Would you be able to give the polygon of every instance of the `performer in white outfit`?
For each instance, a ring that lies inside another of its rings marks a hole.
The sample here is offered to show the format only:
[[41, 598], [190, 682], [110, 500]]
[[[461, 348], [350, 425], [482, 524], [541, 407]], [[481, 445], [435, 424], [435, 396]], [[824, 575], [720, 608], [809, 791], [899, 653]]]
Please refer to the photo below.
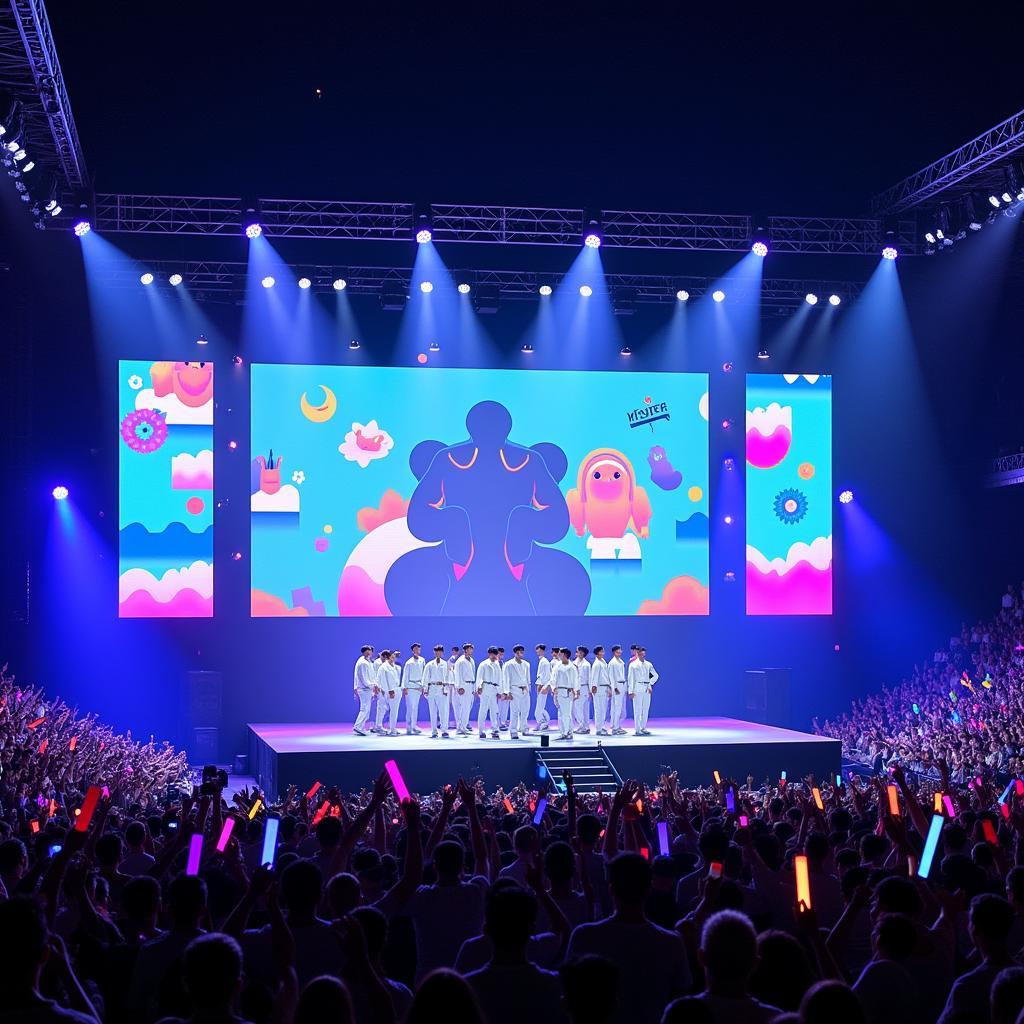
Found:
[[[503, 732], [509, 731], [509, 725], [511, 710], [511, 703], [510, 699], [499, 699], [498, 710], [499, 730]], [[499, 645], [498, 650], [498, 664], [502, 671], [503, 682], [504, 680], [504, 670], [506, 662], [505, 655], [505, 649]]]
[[380, 684], [382, 677], [382, 670], [387, 660], [388, 650], [382, 650], [375, 661], [376, 673], [374, 693], [375, 701], [375, 723], [372, 731], [377, 734], [383, 734], [385, 731], [383, 723], [388, 706], [388, 699]]
[[420, 700], [423, 693], [423, 679], [425, 664], [425, 659], [420, 655], [421, 646], [418, 642], [410, 646], [411, 656], [406, 662], [403, 668], [402, 679], [402, 690], [406, 700], [406, 724], [407, 734], [419, 734], [423, 731], [418, 726], [418, 712]]
[[584, 646], [577, 646], [575, 664], [579, 678], [578, 689], [578, 696], [573, 705], [573, 722], [574, 732], [578, 734], [589, 734], [589, 729], [591, 692], [590, 694], [590, 664], [587, 660], [588, 649]]
[[463, 652], [455, 664], [454, 675], [455, 692], [453, 698], [457, 730], [460, 735], [470, 736], [469, 722], [473, 703], [477, 669], [473, 654], [474, 646], [468, 643], [463, 645]]
[[510, 708], [510, 738], [515, 740], [527, 732], [530, 703], [530, 664], [523, 657], [525, 649], [523, 645], [519, 644], [513, 647], [513, 659], [505, 663], [503, 671], [506, 700]]
[[611, 735], [626, 735], [626, 730], [621, 726], [624, 716], [627, 686], [627, 667], [622, 658], [622, 647], [617, 645], [612, 647], [612, 657], [609, 663], [609, 668], [612, 688], [611, 699]]
[[396, 651], [385, 651], [386, 658], [378, 673], [378, 685], [381, 691], [378, 701], [379, 705], [385, 702], [388, 714], [388, 730], [381, 728], [380, 735], [398, 736], [397, 725], [402, 694], [399, 669], [395, 665]]
[[628, 674], [628, 691], [633, 700], [635, 734], [639, 736], [651, 735], [646, 727], [653, 688], [659, 677], [653, 665], [646, 660], [646, 649], [640, 646], [637, 652], [637, 659], [630, 664]]
[[547, 731], [551, 717], [547, 707], [548, 694], [552, 692], [550, 685], [552, 665], [546, 656], [546, 644], [537, 644], [535, 649], [537, 656], [536, 683], [535, 732]]
[[361, 654], [354, 667], [354, 695], [359, 704], [359, 708], [352, 732], [360, 736], [367, 736], [367, 731], [366, 727], [370, 716], [375, 685], [377, 669], [373, 659], [373, 648], [368, 645], [361, 647]]
[[609, 735], [606, 723], [612, 691], [612, 682], [611, 669], [604, 657], [604, 646], [596, 646], [594, 650], [595, 658], [590, 668], [590, 686], [594, 708], [594, 722], [596, 734], [604, 736]]
[[443, 738], [449, 738], [449, 664], [443, 658], [444, 646], [439, 644], [434, 647], [434, 658], [424, 665], [423, 684], [426, 692], [432, 739], [439, 735]]
[[578, 695], [579, 678], [576, 666], [570, 662], [570, 650], [562, 647], [559, 651], [559, 661], [555, 663], [552, 672], [552, 684], [556, 701], [560, 734], [556, 739], [573, 742], [572, 714], [573, 702]]
[[491, 727], [491, 736], [496, 739], [500, 738], [497, 713], [499, 698], [502, 688], [502, 669], [498, 659], [498, 647], [489, 647], [488, 652], [488, 659], [481, 662], [477, 670], [476, 693], [480, 701], [478, 709], [477, 726], [479, 737], [486, 738], [485, 723], [489, 714]]
[[458, 715], [456, 703], [456, 683], [455, 667], [461, 655], [461, 648], [457, 645], [452, 645], [450, 655], [447, 660], [448, 672], [448, 692], [451, 723], [452, 730], [457, 730], [459, 726]]

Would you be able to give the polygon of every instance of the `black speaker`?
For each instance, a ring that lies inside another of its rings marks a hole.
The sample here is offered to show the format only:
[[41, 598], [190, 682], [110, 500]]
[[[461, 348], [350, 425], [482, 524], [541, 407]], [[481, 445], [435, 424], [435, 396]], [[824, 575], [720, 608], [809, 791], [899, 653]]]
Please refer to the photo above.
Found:
[[744, 706], [746, 717], [753, 721], [787, 728], [791, 726], [791, 670], [787, 668], [769, 668], [757, 670], [748, 670], [745, 674], [744, 697]]
[[219, 763], [219, 734], [223, 726], [223, 678], [220, 672], [196, 670], [188, 672], [183, 702], [182, 730], [190, 760], [194, 763]]

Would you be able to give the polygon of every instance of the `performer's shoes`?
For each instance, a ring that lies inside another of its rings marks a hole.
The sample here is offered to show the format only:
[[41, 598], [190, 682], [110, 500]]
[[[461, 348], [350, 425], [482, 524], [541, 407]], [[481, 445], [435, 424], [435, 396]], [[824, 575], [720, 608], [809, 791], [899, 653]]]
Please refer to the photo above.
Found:
[[438, 738], [439, 734], [435, 731], [431, 731], [431, 738]]
[[498, 728], [503, 732], [509, 730], [509, 726], [507, 725], [502, 725]]
[[567, 734], [562, 734], [554, 738], [557, 741], [566, 741], [571, 742], [573, 741], [573, 737], [571, 733]]
[[645, 736], [647, 736], [651, 735], [651, 731], [645, 728], [646, 729], [641, 730], [641, 734]]
[[602, 728], [597, 731], [596, 735], [606, 736], [611, 734], [609, 732], [606, 728]]
[[499, 731], [497, 730], [492, 730], [491, 735], [492, 739], [500, 739]]
[[446, 731], [441, 734], [442, 738], [446, 738], [444, 739], [450, 738], [448, 732]]
[[510, 739], [513, 740], [519, 740], [520, 736], [516, 733], [511, 733]]
[[612, 735], [626, 735], [627, 730], [620, 728], [612, 730]]
[[355, 728], [353, 728], [353, 734], [364, 737], [368, 734], [364, 730]]

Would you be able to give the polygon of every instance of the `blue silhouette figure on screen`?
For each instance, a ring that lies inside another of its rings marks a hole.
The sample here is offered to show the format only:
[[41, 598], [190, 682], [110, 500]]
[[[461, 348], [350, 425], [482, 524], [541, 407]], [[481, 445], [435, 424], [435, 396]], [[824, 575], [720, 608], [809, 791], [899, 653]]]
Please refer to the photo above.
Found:
[[585, 613], [591, 594], [591, 582], [583, 565], [568, 553], [542, 545], [557, 543], [568, 531], [570, 514], [558, 484], [567, 470], [567, 457], [559, 447], [548, 442], [525, 447], [509, 441], [512, 417], [502, 404], [485, 400], [471, 407], [466, 417], [469, 439], [450, 445], [432, 439], [417, 444], [410, 455], [410, 466], [418, 482], [409, 502], [407, 523], [413, 536], [437, 546], [414, 550], [397, 559], [385, 579], [385, 599], [393, 615], [577, 615]]

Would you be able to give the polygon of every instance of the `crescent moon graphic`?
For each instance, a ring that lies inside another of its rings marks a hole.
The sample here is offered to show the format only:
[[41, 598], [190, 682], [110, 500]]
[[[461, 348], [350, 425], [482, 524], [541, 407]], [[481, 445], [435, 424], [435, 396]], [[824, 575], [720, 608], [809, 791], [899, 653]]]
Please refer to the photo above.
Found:
[[300, 407], [304, 416], [312, 422], [322, 423], [332, 419], [337, 409], [337, 400], [333, 390], [323, 385], [319, 385], [324, 393], [324, 400], [323, 404], [316, 406], [311, 405], [304, 391], [301, 397]]

